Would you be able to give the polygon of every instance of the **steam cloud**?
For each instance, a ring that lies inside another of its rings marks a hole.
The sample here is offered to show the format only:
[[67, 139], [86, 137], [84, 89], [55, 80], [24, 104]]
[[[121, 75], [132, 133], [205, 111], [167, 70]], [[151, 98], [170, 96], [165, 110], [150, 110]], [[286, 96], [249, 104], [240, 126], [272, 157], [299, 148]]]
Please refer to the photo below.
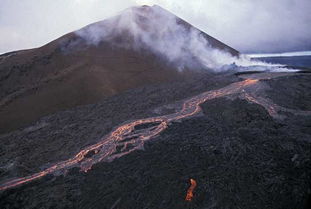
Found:
[[45, 1], [31, 0], [24, 1], [18, 0], [1, 0], [0, 13], [0, 54], [15, 50], [38, 47], [58, 38], [65, 34], [91, 23], [105, 19], [119, 11], [129, 7], [144, 4], [152, 5], [157, 4], [189, 22], [208, 34], [228, 44], [234, 48], [244, 53], [275, 53], [299, 51], [311, 51], [311, 29], [310, 25], [311, 19], [311, 0], [305, 0], [203, 0], [113, 0], [43, 0]]
[[135, 0], [139, 3], [148, 4], [156, 4], [161, 6], [176, 14], [211, 35], [218, 38], [233, 47], [244, 53], [274, 53], [298, 51], [307, 51], [311, 49], [311, 29], [310, 25], [311, 19], [311, 0], [196, 0], [192, 1], [182, 0], [173, 0], [169, 1], [165, 0]]
[[[175, 16], [158, 6], [151, 7], [138, 7], [130, 8], [124, 11], [117, 16], [95, 24], [90, 25], [75, 32], [90, 44], [97, 45], [102, 41], [106, 41], [113, 42], [114, 37], [124, 34], [130, 34], [133, 39], [132, 44], [124, 44], [120, 47], [133, 47], [136, 49], [147, 48], [158, 54], [177, 66], [180, 71], [186, 68], [191, 69], [201, 66], [217, 72], [232, 69], [238, 70], [243, 68], [243, 71], [254, 69], [249, 66], [256, 66], [256, 70], [272, 70], [278, 66], [269, 65], [264, 63], [251, 61], [248, 57], [242, 55], [238, 57], [233, 56], [228, 52], [212, 47], [204, 37], [200, 33], [200, 31], [194, 28], [188, 28], [181, 24]], [[259, 65], [264, 66], [266, 67], [259, 67]], [[271, 69], [267, 69], [268, 65]]]

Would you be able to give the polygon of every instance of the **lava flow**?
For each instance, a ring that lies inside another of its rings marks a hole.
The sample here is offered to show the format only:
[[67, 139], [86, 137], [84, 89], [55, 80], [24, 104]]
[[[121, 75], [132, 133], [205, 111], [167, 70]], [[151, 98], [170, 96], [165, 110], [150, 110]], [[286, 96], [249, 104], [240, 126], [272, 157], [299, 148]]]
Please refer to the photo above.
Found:
[[196, 181], [194, 179], [190, 179], [190, 184], [191, 184], [187, 191], [187, 193], [185, 199], [187, 201], [192, 201], [193, 195], [194, 197], [193, 192], [197, 185]]
[[80, 167], [82, 171], [87, 172], [95, 164], [102, 161], [110, 162], [115, 159], [123, 156], [134, 151], [135, 150], [142, 149], [145, 141], [160, 134], [164, 130], [166, 129], [171, 122], [192, 116], [200, 112], [200, 104], [204, 103], [205, 101], [224, 96], [241, 92], [247, 86], [255, 84], [258, 80], [252, 79], [249, 79], [231, 84], [221, 89], [208, 91], [186, 100], [183, 104], [182, 110], [172, 114], [131, 121], [119, 126], [110, 133], [103, 137], [101, 141], [82, 150], [74, 156], [66, 161], [62, 161], [40, 172], [24, 177], [14, 179], [6, 182], [0, 185], [0, 190], [5, 190], [34, 180], [47, 175], [48, 174], [62, 173], [73, 167]]

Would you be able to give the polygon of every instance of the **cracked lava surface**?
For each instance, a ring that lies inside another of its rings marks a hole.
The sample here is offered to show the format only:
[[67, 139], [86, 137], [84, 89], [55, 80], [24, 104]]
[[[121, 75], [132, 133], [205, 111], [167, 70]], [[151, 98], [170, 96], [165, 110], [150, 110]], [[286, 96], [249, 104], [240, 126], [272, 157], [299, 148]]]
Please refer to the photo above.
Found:
[[[9, 181], [5, 182], [0, 185], [0, 191], [15, 187], [35, 180], [49, 174], [54, 174], [57, 172], [65, 172], [69, 169], [75, 167], [80, 167], [81, 171], [86, 172], [91, 169], [94, 164], [105, 161], [106, 162], [110, 162], [117, 158], [119, 158], [136, 150], [143, 149], [144, 142], [152, 138], [157, 136], [166, 129], [167, 129], [170, 123], [179, 120], [193, 116], [201, 111], [200, 104], [216, 98], [238, 93], [242, 93], [244, 89], [257, 83], [260, 80], [254, 79], [247, 79], [242, 81], [233, 83], [223, 88], [205, 92], [186, 100], [184, 102], [181, 110], [175, 113], [161, 116], [157, 116], [148, 118], [130, 121], [120, 125], [104, 137], [97, 143], [83, 149], [70, 159], [57, 163], [50, 167], [40, 172], [27, 176], [13, 179]], [[249, 95], [246, 99], [247, 99], [260, 104], [260, 102], [256, 102], [254, 98], [250, 99]], [[268, 109], [269, 113], [274, 112]]]

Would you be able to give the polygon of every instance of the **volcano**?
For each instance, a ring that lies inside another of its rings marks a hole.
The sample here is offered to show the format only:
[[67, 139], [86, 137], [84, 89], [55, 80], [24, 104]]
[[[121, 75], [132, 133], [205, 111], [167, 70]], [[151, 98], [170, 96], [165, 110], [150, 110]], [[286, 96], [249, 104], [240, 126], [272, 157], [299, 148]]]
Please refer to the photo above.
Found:
[[[198, 71], [206, 68], [197, 57], [198, 49], [189, 48], [192, 42], [198, 41], [198, 37], [202, 39], [198, 44], [205, 44], [238, 57], [238, 52], [210, 36], [200, 31], [181, 19], [158, 6], [149, 7], [144, 6], [131, 8], [112, 18], [93, 24], [74, 32], [68, 34], [40, 48], [14, 52], [0, 56], [0, 73], [1, 86], [0, 103], [1, 133], [19, 128], [36, 120], [45, 115], [77, 106], [94, 103], [104, 98], [136, 87], [183, 79], [194, 74], [193, 69]], [[177, 42], [182, 42], [180, 46], [176, 47]], [[163, 53], [170, 50], [169, 54]], [[191, 64], [191, 71], [188, 70]]]
[[[1, 89], [0, 118], [1, 135], [0, 140], [0, 208], [14, 209], [57, 208], [71, 209], [82, 208], [132, 209], [149, 208], [259, 208], [310, 208], [311, 108], [311, 84], [309, 71], [287, 71], [283, 65], [281, 70], [273, 72], [251, 71], [251, 66], [242, 67], [232, 63], [242, 58], [239, 52], [211, 37], [158, 6], [143, 6], [130, 8], [111, 18], [90, 25], [62, 37], [40, 48], [9, 53], [0, 56]], [[225, 70], [231, 63], [234, 68], [249, 69], [245, 72]]]

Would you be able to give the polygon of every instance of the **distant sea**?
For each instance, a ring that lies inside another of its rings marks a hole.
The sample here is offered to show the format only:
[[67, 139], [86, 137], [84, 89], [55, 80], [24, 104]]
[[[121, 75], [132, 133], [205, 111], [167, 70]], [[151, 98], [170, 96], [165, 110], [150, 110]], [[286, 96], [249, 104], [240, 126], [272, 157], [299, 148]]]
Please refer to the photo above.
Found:
[[252, 59], [257, 60], [258, 60], [270, 63], [287, 65], [288, 66], [298, 67], [307, 68], [311, 68], [311, 51], [303, 51], [301, 52], [291, 52], [285, 53], [265, 54], [248, 54]]

